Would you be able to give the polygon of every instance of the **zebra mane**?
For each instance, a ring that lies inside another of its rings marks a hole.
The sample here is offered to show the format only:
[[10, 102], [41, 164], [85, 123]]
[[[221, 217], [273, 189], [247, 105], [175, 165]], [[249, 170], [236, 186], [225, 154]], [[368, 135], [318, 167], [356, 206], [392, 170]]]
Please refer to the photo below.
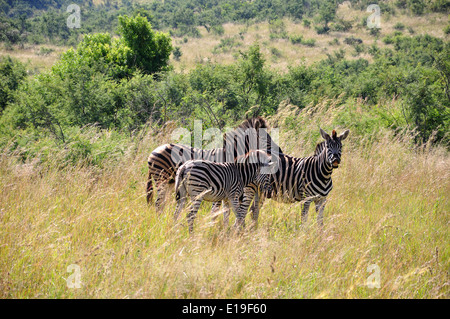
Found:
[[320, 155], [325, 147], [326, 147], [326, 141], [323, 141], [317, 144], [314, 152], [314, 156]]
[[[245, 120], [238, 126], [233, 130], [227, 133], [223, 133], [223, 147], [226, 148], [227, 140], [227, 136], [234, 136], [234, 144], [239, 138], [239, 133], [245, 132], [246, 129], [252, 128], [256, 130], [257, 137], [257, 141], [259, 144], [259, 129], [266, 129], [268, 132], [269, 126], [265, 119], [260, 116], [255, 117], [251, 118]], [[264, 149], [270, 152], [272, 148], [272, 142], [278, 149], [278, 153], [283, 153], [279, 146], [272, 140], [271, 136], [267, 132], [267, 144], [265, 147], [262, 145], [257, 145], [258, 149]], [[249, 142], [248, 139], [248, 135], [245, 138], [246, 153], [249, 151], [248, 146]]]

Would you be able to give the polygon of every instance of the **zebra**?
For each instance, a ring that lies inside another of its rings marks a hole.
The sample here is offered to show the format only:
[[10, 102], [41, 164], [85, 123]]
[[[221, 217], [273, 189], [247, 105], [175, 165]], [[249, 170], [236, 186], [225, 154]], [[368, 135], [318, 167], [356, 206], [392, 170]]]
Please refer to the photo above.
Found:
[[[152, 199], [154, 190], [153, 179], [157, 190], [157, 197], [154, 204], [158, 207], [162, 207], [167, 191], [174, 183], [177, 169], [185, 162], [192, 159], [199, 159], [208, 160], [216, 162], [227, 160], [227, 155], [232, 161], [238, 156], [243, 155], [254, 149], [263, 149], [269, 151], [283, 153], [267, 132], [268, 125], [262, 117], [258, 116], [243, 121], [235, 130], [234, 130], [223, 135], [223, 147], [215, 149], [205, 150], [184, 145], [176, 144], [165, 144], [158, 147], [152, 151], [147, 160], [149, 169], [146, 190], [147, 203], [150, 204]], [[220, 202], [213, 203], [212, 211], [213, 215], [220, 207]], [[229, 210], [225, 206], [224, 214], [225, 224], [227, 221]], [[230, 155], [230, 149], [232, 150]]]
[[189, 160], [179, 167], [176, 174], [175, 183], [177, 206], [174, 215], [174, 219], [177, 220], [188, 196], [192, 200], [191, 208], [187, 216], [189, 232], [193, 233], [193, 225], [196, 214], [203, 200], [215, 202], [222, 201], [227, 201], [232, 208], [236, 216], [235, 228], [245, 228], [245, 218], [251, 201], [240, 200], [244, 197], [245, 188], [251, 184], [258, 186], [269, 194], [272, 192], [270, 184], [270, 172], [274, 166], [274, 162], [271, 162], [271, 156], [264, 152], [259, 150], [253, 150], [243, 156], [239, 156], [233, 163], [218, 163], [202, 160]]
[[[292, 203], [300, 201], [304, 203], [301, 215], [302, 224], [306, 223], [310, 205], [313, 201], [316, 207], [317, 217], [317, 222], [321, 227], [323, 224], [323, 212], [325, 207], [327, 195], [329, 194], [333, 186], [331, 177], [333, 170], [338, 168], [341, 160], [342, 141], [346, 139], [350, 130], [346, 130], [338, 136], [334, 129], [331, 136], [320, 128], [320, 133], [324, 140], [317, 144], [314, 155], [309, 157], [299, 158], [283, 154], [278, 154], [277, 159], [279, 169], [271, 176], [272, 188], [271, 198], [276, 201]], [[252, 219], [256, 225], [259, 213], [259, 208], [263, 201], [264, 194], [260, 193], [254, 188], [244, 194], [252, 199], [245, 198], [244, 200], [248, 201], [255, 200], [251, 209]]]

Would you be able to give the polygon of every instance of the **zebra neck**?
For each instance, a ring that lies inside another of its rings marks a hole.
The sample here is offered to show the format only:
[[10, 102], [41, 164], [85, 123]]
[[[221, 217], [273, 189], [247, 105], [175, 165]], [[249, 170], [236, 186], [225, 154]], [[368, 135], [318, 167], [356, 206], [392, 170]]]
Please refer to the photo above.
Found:
[[325, 146], [322, 150], [322, 151], [318, 157], [319, 171], [322, 178], [322, 180], [327, 180], [331, 179], [331, 176], [333, 169], [332, 165], [328, 163], [327, 156], [327, 147]]

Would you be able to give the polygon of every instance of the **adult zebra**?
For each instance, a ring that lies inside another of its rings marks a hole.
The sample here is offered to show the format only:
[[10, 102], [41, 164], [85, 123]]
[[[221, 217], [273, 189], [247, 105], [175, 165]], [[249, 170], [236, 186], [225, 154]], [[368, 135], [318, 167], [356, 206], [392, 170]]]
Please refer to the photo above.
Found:
[[[283, 202], [291, 202], [303, 201], [304, 204], [301, 215], [302, 223], [306, 223], [309, 209], [311, 203], [315, 202], [316, 210], [318, 214], [317, 219], [319, 225], [323, 225], [323, 213], [325, 206], [327, 196], [333, 188], [331, 176], [334, 169], [337, 169], [341, 161], [342, 141], [349, 135], [349, 130], [344, 131], [339, 137], [334, 129], [331, 136], [321, 129], [319, 130], [324, 140], [316, 146], [314, 155], [309, 157], [299, 158], [283, 154], [278, 154], [278, 163], [279, 167], [275, 174], [272, 175], [273, 190], [271, 196], [272, 199]], [[262, 193], [254, 189], [247, 191], [244, 197], [251, 197], [243, 199], [247, 201], [252, 200], [254, 195], [254, 203], [252, 207], [252, 218], [256, 225], [259, 213], [259, 208], [263, 201]]]
[[[147, 204], [152, 200], [154, 189], [153, 180], [157, 189], [157, 197], [155, 201], [155, 206], [160, 207], [165, 198], [167, 191], [174, 183], [177, 169], [187, 160], [200, 159], [216, 162], [227, 161], [232, 162], [239, 156], [244, 155], [251, 150], [259, 149], [270, 152], [282, 153], [278, 146], [267, 132], [269, 127], [266, 122], [261, 116], [256, 117], [244, 120], [237, 128], [223, 135], [223, 147], [215, 149], [205, 150], [178, 144], [164, 144], [153, 150], [148, 158], [148, 163], [149, 171], [146, 190], [147, 194]], [[215, 203], [212, 210], [215, 211], [220, 207], [220, 203]], [[227, 209], [223, 214], [227, 217]]]
[[209, 161], [199, 160], [190, 160], [180, 166], [176, 173], [175, 184], [177, 205], [173, 219], [177, 220], [180, 213], [184, 207], [187, 197], [191, 198], [192, 204], [187, 217], [189, 228], [189, 232], [192, 233], [194, 220], [198, 210], [203, 200], [215, 202], [222, 201], [226, 201], [232, 208], [236, 216], [235, 227], [245, 227], [245, 218], [251, 201], [242, 201], [240, 200], [244, 194], [246, 187], [251, 184], [256, 185], [270, 195], [272, 191], [270, 184], [270, 174], [275, 162], [271, 162], [271, 157], [265, 152], [258, 150], [253, 150], [243, 156], [238, 157], [234, 163], [217, 163]]

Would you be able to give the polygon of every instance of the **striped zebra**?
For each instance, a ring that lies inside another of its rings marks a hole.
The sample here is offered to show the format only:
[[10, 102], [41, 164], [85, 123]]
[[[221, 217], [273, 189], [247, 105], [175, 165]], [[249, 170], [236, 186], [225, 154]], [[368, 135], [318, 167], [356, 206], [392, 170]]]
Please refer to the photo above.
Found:
[[[282, 202], [293, 202], [302, 201], [304, 204], [301, 215], [302, 223], [306, 223], [310, 204], [314, 202], [318, 213], [317, 220], [319, 225], [323, 225], [323, 213], [326, 202], [326, 198], [333, 186], [331, 177], [333, 169], [337, 169], [341, 161], [342, 141], [349, 135], [349, 130], [344, 131], [339, 137], [334, 129], [331, 136], [321, 129], [320, 130], [321, 136], [325, 139], [321, 143], [317, 144], [314, 155], [309, 157], [299, 158], [283, 154], [277, 155], [278, 165], [278, 170], [271, 176], [273, 191], [270, 198]], [[259, 213], [259, 208], [263, 201], [264, 194], [259, 193], [254, 189], [244, 195], [252, 198], [244, 200], [249, 201], [255, 199], [252, 208], [252, 218], [256, 224]]]
[[189, 232], [192, 233], [194, 220], [198, 210], [203, 200], [215, 202], [222, 201], [226, 201], [232, 208], [236, 216], [235, 228], [245, 227], [245, 218], [251, 201], [243, 201], [245, 189], [248, 185], [255, 185], [269, 194], [272, 192], [270, 184], [270, 173], [274, 165], [271, 161], [271, 156], [264, 152], [259, 150], [253, 150], [243, 156], [238, 157], [234, 163], [218, 163], [202, 160], [189, 160], [179, 167], [176, 174], [175, 183], [177, 205], [173, 219], [177, 220], [184, 206], [188, 196], [192, 202], [187, 218], [189, 227]]
[[[147, 197], [147, 203], [150, 203], [152, 199], [155, 185], [157, 190], [157, 197], [154, 204], [158, 207], [162, 207], [168, 189], [172, 187], [175, 180], [175, 175], [178, 168], [186, 161], [200, 159], [216, 162], [232, 162], [239, 156], [244, 155], [251, 150], [258, 149], [281, 152], [278, 147], [267, 132], [268, 126], [266, 122], [262, 117], [258, 116], [253, 118], [245, 120], [234, 130], [223, 135], [223, 148], [206, 150], [195, 148], [189, 146], [177, 144], [164, 144], [153, 150], [148, 158], [148, 164], [149, 170], [146, 189]], [[213, 212], [217, 211], [220, 207], [220, 203], [214, 203], [213, 208]], [[229, 215], [226, 208], [223, 214], [225, 218]]]

